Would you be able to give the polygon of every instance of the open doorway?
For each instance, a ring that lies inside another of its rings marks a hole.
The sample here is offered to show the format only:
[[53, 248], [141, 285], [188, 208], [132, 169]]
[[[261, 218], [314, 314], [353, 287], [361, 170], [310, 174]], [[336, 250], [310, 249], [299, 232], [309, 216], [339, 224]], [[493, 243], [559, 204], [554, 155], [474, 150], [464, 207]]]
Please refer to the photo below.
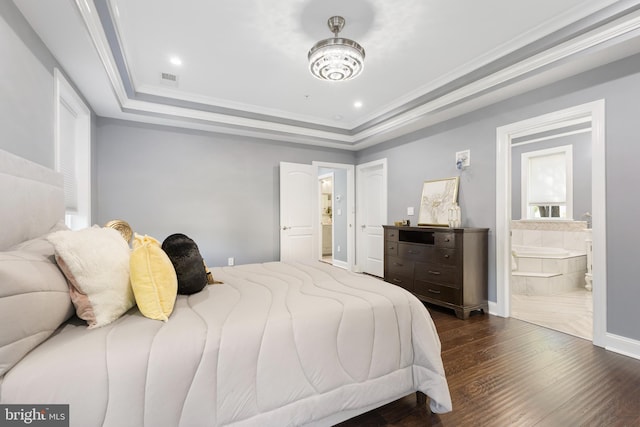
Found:
[[588, 257], [591, 238], [592, 182], [592, 166], [591, 121], [586, 118], [583, 122], [546, 132], [542, 132], [511, 139], [511, 168], [512, 172], [511, 201], [511, 262], [510, 293], [512, 317], [592, 341], [593, 329], [593, 304]]
[[591, 188], [592, 207], [591, 214], [592, 263], [593, 339], [594, 344], [603, 347], [606, 342], [606, 224], [605, 147], [604, 130], [605, 124], [604, 99], [585, 104], [497, 128], [496, 245], [496, 263], [497, 297], [496, 307], [492, 311], [501, 316], [508, 317], [512, 316], [511, 289], [512, 285], [511, 280], [513, 267], [512, 258], [512, 199], [512, 145], [514, 140], [540, 133], [553, 131], [582, 123], [590, 123], [592, 171]]
[[[354, 165], [314, 161], [313, 163], [318, 169], [318, 182], [325, 177], [332, 176], [331, 201], [325, 196], [326, 201], [319, 200], [319, 206], [326, 204], [324, 212], [320, 208], [320, 229], [319, 234], [331, 234], [331, 239], [324, 239], [321, 235], [318, 240], [319, 259], [323, 259], [322, 254], [331, 251], [331, 259], [327, 254], [324, 260], [332, 263], [332, 265], [353, 271], [355, 260], [355, 194]], [[318, 194], [322, 194], [322, 190], [318, 184]], [[330, 216], [326, 209], [330, 207]], [[327, 225], [330, 218], [330, 227]], [[323, 248], [323, 239], [326, 243]], [[332, 248], [328, 248], [330, 242]]]
[[321, 230], [320, 234], [321, 244], [321, 261], [328, 263], [333, 264], [333, 243], [334, 239], [333, 214], [333, 201], [334, 175], [331, 171], [330, 173], [319, 175], [319, 190], [320, 200], [319, 205], [320, 211], [319, 216], [321, 219]]

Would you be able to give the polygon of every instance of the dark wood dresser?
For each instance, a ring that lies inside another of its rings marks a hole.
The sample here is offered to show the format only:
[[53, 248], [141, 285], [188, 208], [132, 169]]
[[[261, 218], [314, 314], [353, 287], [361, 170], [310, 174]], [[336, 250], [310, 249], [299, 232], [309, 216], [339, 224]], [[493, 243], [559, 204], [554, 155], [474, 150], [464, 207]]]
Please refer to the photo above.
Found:
[[488, 311], [487, 295], [488, 291], [488, 228], [454, 228], [391, 226], [383, 226], [385, 239], [384, 260], [384, 280], [409, 290], [421, 300], [430, 303], [453, 309], [458, 318], [467, 319], [472, 311], [479, 310]]

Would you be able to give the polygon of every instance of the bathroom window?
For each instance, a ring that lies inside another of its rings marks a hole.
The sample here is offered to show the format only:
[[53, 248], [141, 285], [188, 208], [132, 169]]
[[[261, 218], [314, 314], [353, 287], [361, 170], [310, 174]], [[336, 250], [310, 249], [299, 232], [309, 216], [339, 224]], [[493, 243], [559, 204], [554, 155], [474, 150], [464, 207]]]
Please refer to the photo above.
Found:
[[572, 197], [573, 191], [572, 174], [572, 146], [568, 145], [548, 149], [522, 153], [522, 208], [523, 216], [527, 219], [572, 219]]

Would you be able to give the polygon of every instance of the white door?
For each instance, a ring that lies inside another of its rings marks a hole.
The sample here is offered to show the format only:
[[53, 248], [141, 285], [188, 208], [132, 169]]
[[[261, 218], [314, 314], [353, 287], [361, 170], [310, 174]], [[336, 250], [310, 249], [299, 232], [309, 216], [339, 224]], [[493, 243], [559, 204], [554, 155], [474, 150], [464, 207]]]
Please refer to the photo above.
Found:
[[317, 252], [318, 220], [317, 169], [314, 165], [309, 165], [280, 162], [280, 261], [287, 261], [305, 259], [318, 259], [319, 254]]
[[384, 237], [382, 225], [387, 224], [387, 179], [386, 158], [378, 161], [368, 163], [357, 166], [357, 192], [357, 203], [356, 210], [358, 230], [357, 245], [357, 256], [359, 271], [380, 277], [384, 276]]

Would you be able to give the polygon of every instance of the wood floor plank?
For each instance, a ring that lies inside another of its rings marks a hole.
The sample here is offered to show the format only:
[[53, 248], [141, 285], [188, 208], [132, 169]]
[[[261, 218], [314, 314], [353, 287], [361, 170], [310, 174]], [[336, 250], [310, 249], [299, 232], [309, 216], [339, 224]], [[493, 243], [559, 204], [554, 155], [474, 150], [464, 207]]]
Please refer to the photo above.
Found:
[[439, 334], [442, 345], [442, 356], [454, 408], [449, 414], [430, 414], [426, 408], [416, 406], [415, 395], [411, 395], [341, 424], [341, 427], [364, 426], [533, 426], [537, 427], [576, 426], [640, 426], [640, 361], [596, 347], [589, 341], [515, 319], [508, 319], [474, 313], [469, 320], [459, 320], [450, 311], [429, 305], [429, 309]]

